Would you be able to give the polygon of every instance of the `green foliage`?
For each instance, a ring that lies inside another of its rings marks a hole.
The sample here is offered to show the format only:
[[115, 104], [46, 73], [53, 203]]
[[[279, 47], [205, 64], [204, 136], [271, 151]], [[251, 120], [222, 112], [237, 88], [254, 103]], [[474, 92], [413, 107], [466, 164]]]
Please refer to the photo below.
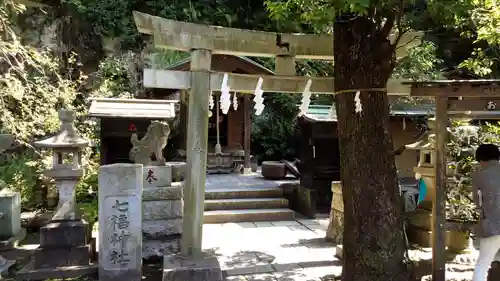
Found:
[[[66, 78], [68, 72], [74, 71], [73, 66], [78, 66], [74, 55], [67, 60], [69, 67], [62, 71], [61, 64], [49, 50], [25, 45], [15, 31], [15, 26], [11, 20], [16, 18], [18, 14], [24, 12], [24, 6], [11, 1], [4, 1], [0, 6], [0, 16], [3, 23], [0, 27], [0, 84], [0, 132], [13, 134], [21, 146], [15, 151], [6, 151], [1, 154], [0, 174], [3, 181], [12, 189], [21, 192], [23, 207], [28, 208], [41, 204], [39, 195], [53, 188], [53, 183], [42, 174], [50, 166], [52, 154], [48, 151], [39, 151], [32, 146], [33, 141], [39, 140], [57, 131], [59, 127], [58, 110], [63, 108], [74, 109], [77, 113], [77, 128], [83, 136], [94, 141], [97, 139], [95, 133], [95, 123], [86, 119], [86, 109], [88, 105], [87, 95], [80, 91], [87, 77], [79, 74], [79, 80], [74, 81]], [[77, 193], [84, 193], [91, 185], [95, 186], [96, 157], [91, 157], [92, 149], [86, 149], [83, 154], [83, 162], [85, 167], [89, 171], [77, 189]], [[103, 73], [110, 73], [103, 67]], [[115, 86], [124, 82], [115, 82]]]
[[409, 49], [408, 55], [400, 60], [397, 64], [394, 70], [393, 75], [394, 78], [400, 78], [413, 80], [417, 81], [434, 80], [443, 78], [442, 74], [439, 70], [439, 66], [442, 62], [442, 60], [436, 57], [436, 47], [434, 43], [424, 41], [421, 45]]
[[79, 211], [82, 218], [86, 220], [89, 224], [90, 225], [94, 225], [98, 218], [98, 203], [97, 199], [95, 199], [91, 201], [78, 202], [78, 211]]
[[478, 127], [477, 133], [472, 133], [466, 123], [460, 122], [455, 122], [451, 128], [451, 136], [448, 145], [448, 149], [449, 169], [453, 172], [447, 183], [446, 206], [448, 219], [468, 222], [475, 221], [479, 218], [476, 211], [476, 207], [472, 200], [472, 187], [471, 174], [477, 168], [477, 164], [474, 159], [474, 152], [478, 145], [482, 143], [493, 143], [500, 146], [500, 124], [485, 124]]
[[121, 50], [142, 49], [143, 42], [133, 20], [132, 13], [135, 10], [146, 12], [162, 17], [177, 20], [242, 28], [268, 29], [273, 27], [267, 16], [262, 1], [230, 0], [219, 0], [215, 1], [199, 0], [180, 1], [172, 0], [167, 1], [155, 0], [148, 1], [128, 0], [64, 0], [66, 6], [80, 14], [86, 22], [91, 24], [98, 35], [109, 38], [119, 38]]
[[287, 94], [274, 94], [271, 96], [266, 94], [264, 99], [265, 109], [261, 115], [254, 117], [252, 129], [252, 149], [260, 161], [270, 160], [293, 159], [296, 155], [295, 146], [294, 142], [297, 134], [296, 121], [296, 117], [298, 113], [297, 105], [300, 97]]
[[11, 189], [20, 192], [23, 206], [28, 206], [35, 199], [33, 189], [39, 183], [44, 167], [43, 163], [34, 160], [33, 151], [28, 151], [20, 155], [15, 155], [13, 156], [0, 166], [0, 170], [1, 180]]

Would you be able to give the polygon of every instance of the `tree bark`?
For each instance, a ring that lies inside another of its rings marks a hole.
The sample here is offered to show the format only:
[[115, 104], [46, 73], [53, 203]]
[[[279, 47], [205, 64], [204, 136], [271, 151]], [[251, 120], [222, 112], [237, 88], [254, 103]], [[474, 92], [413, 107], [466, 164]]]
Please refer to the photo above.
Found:
[[367, 281], [410, 280], [404, 257], [406, 247], [403, 228], [403, 220], [399, 202], [399, 192], [392, 139], [389, 129], [389, 105], [387, 93], [379, 90], [361, 91], [362, 112], [356, 114], [354, 98], [357, 89], [370, 89], [385, 88], [394, 66], [394, 49], [387, 38], [370, 19], [356, 16], [337, 20], [334, 26], [335, 88], [336, 92], [348, 90], [335, 96], [338, 122], [338, 132], [340, 148], [341, 172], [344, 206], [344, 227], [343, 244], [344, 254], [343, 281]]

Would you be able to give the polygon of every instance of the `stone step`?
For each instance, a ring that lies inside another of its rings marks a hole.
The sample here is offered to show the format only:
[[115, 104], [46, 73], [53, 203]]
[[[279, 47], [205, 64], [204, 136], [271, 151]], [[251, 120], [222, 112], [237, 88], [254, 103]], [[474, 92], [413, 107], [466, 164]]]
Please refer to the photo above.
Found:
[[182, 217], [183, 207], [183, 201], [179, 199], [177, 200], [150, 201], [142, 201], [142, 217], [143, 221], [165, 220], [170, 219], [178, 218]]
[[234, 188], [225, 188], [207, 189], [205, 193], [205, 199], [209, 200], [212, 199], [227, 199], [250, 198], [280, 198], [284, 195], [281, 189], [276, 187], [236, 187]]
[[148, 201], [171, 200], [182, 199], [183, 189], [183, 182], [173, 182], [170, 186], [160, 187], [153, 187], [143, 188], [142, 199], [144, 201]]
[[161, 239], [165, 237], [168, 237], [173, 235], [182, 234], [182, 218], [176, 218], [174, 219], [160, 220], [142, 221], [142, 231], [144, 239]]
[[269, 221], [276, 221], [295, 220], [295, 212], [289, 209], [244, 209], [242, 210], [229, 210], [207, 211], [204, 212], [204, 223], [210, 224], [215, 223], [242, 222]]
[[180, 240], [181, 242], [180, 236], [175, 238], [167, 240], [143, 240], [142, 247], [142, 255], [144, 259], [160, 258], [166, 255], [177, 253], [180, 251]]
[[263, 209], [288, 208], [288, 200], [284, 198], [238, 198], [236, 199], [211, 199], [205, 201], [205, 211], [224, 210], [250, 209]]

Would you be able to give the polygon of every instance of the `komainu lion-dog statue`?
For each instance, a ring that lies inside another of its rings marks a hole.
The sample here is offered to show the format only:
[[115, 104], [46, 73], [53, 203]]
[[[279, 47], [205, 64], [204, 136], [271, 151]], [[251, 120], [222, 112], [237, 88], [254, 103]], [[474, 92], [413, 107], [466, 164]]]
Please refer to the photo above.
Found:
[[[170, 133], [170, 127], [167, 122], [156, 121], [152, 121], [148, 128], [144, 137], [140, 141], [136, 133], [132, 134], [131, 141], [133, 147], [130, 151], [129, 156], [130, 160], [137, 164], [143, 164], [144, 166], [159, 165], [165, 165], [165, 160], [163, 154], [163, 150], [167, 144]], [[156, 161], [152, 161], [152, 157], [154, 154]]]

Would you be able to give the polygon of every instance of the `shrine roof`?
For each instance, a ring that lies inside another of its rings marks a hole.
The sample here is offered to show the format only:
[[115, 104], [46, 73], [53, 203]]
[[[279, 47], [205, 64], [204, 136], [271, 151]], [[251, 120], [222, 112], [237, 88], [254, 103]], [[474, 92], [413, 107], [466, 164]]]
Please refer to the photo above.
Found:
[[[330, 115], [331, 106], [327, 105], [310, 105], [306, 114], [299, 115], [304, 118], [310, 121], [321, 122], [337, 122], [336, 110], [333, 109], [334, 116]], [[423, 106], [420, 108], [407, 108], [405, 109], [401, 108], [395, 109], [391, 109], [390, 114], [392, 116], [406, 117], [417, 116], [434, 116], [434, 107]]]
[[138, 118], [161, 119], [170, 119], [175, 117], [175, 105], [179, 101], [171, 100], [134, 99], [121, 99], [102, 98], [98, 99], [93, 99], [89, 112], [89, 117], [104, 118]]

